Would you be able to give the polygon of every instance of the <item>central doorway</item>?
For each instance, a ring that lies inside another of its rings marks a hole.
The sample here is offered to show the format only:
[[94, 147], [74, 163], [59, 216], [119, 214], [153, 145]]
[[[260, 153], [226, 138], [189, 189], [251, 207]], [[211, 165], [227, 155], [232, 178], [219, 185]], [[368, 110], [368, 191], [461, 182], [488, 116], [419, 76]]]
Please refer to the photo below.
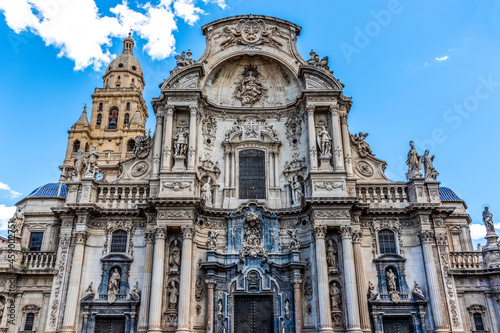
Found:
[[385, 317], [384, 315], [383, 321], [384, 333], [414, 333], [414, 329], [411, 317]]
[[235, 296], [234, 317], [234, 323], [235, 333], [274, 333], [273, 302], [272, 295], [267, 296], [257, 295], [253, 296], [247, 295], [243, 295], [239, 296]]
[[94, 333], [125, 333], [125, 318], [121, 317], [106, 317], [96, 316], [95, 327]]

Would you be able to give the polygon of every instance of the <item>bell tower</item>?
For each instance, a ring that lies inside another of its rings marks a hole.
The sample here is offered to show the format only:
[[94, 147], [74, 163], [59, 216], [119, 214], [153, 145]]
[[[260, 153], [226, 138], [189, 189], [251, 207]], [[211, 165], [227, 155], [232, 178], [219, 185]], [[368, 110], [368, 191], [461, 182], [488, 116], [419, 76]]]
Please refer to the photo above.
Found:
[[85, 106], [81, 116], [68, 132], [69, 136], [66, 154], [63, 166], [68, 174], [73, 170], [73, 164], [78, 151], [87, 152], [95, 145], [99, 155], [97, 163], [104, 176], [104, 181], [113, 181], [119, 174], [117, 163], [133, 156], [135, 141], [135, 136], [145, 136], [145, 124], [148, 117], [147, 108], [142, 94], [145, 83], [142, 69], [138, 60], [133, 56], [134, 41], [130, 33], [124, 40], [122, 53], [115, 58], [107, 67], [103, 79], [103, 87], [95, 89], [92, 95], [92, 107], [89, 121], [87, 117], [87, 107]]

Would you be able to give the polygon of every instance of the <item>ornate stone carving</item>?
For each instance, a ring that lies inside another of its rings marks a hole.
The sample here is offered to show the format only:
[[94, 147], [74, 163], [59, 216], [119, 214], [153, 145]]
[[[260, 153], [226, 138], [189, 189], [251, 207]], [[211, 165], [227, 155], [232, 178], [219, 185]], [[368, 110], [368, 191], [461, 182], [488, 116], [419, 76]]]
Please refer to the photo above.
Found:
[[334, 240], [330, 238], [327, 242], [326, 256], [327, 264], [328, 268], [335, 269], [337, 269], [337, 254], [338, 250], [337, 248], [337, 244]]
[[248, 65], [250, 66], [245, 67], [242, 73], [243, 78], [237, 82], [233, 95], [233, 97], [241, 101], [242, 106], [252, 106], [256, 103], [267, 98], [267, 93], [268, 89], [263, 86], [259, 79], [260, 74], [256, 66]]
[[309, 301], [312, 300], [313, 294], [313, 286], [311, 277], [307, 276], [304, 280], [303, 286], [304, 290], [304, 298]]
[[310, 55], [311, 57], [307, 62], [309, 65], [324, 69], [325, 70], [330, 71], [330, 69], [328, 65], [329, 64], [329, 60], [328, 56], [326, 56], [321, 59], [320, 60], [320, 56], [316, 54], [313, 50], [311, 50]]
[[24, 214], [21, 207], [18, 207], [14, 215], [9, 221], [8, 223], [11, 234], [12, 233], [19, 235], [21, 234], [22, 227], [24, 223], [25, 219]]
[[317, 135], [316, 136], [318, 152], [320, 153], [320, 157], [332, 157], [331, 146], [332, 139], [325, 126], [321, 126], [317, 131]]
[[88, 236], [87, 232], [83, 231], [78, 231], [80, 232], [75, 232], [74, 236], [75, 238], [76, 243], [83, 243], [83, 245], [86, 241]]
[[188, 191], [192, 191], [192, 182], [183, 182], [179, 181], [169, 182], [165, 181], [162, 183], [163, 189], [163, 190], [167, 189], [171, 189], [176, 192], [180, 191], [181, 190], [187, 188], [190, 190]]
[[342, 236], [342, 238], [351, 238], [352, 236], [352, 227], [350, 226], [343, 226], [339, 228]]
[[290, 301], [287, 299], [286, 299], [284, 305], [284, 309], [285, 317], [288, 321], [290, 318]]
[[178, 210], [169, 210], [167, 211], [162, 211], [158, 212], [158, 214], [157, 218], [160, 219], [192, 219], [194, 214], [190, 211]]
[[202, 133], [204, 140], [205, 145], [210, 148], [213, 148], [216, 136], [217, 127], [217, 123], [216, 118], [208, 114], [206, 114], [202, 117], [201, 121], [202, 125]]
[[259, 216], [258, 212], [247, 212], [246, 215], [245, 227], [245, 231], [242, 242], [242, 249], [239, 253], [240, 259], [243, 262], [246, 255], [252, 258], [256, 258], [260, 255], [263, 256], [265, 261], [267, 261], [268, 254], [264, 247], [263, 240], [261, 234], [261, 225], [262, 223]]
[[353, 243], [361, 243], [362, 239], [362, 231], [360, 230], [355, 230], [352, 235], [353, 237]]
[[167, 228], [165, 227], [156, 227], [155, 230], [155, 238], [158, 239], [165, 239], [167, 235]]
[[211, 159], [207, 158], [203, 159], [200, 156], [199, 160], [201, 164], [198, 168], [200, 172], [200, 179], [201, 179], [205, 176], [207, 176], [213, 179], [214, 181], [217, 180], [221, 172], [220, 166], [218, 161], [214, 163]]
[[177, 134], [173, 137], [174, 143], [174, 157], [181, 157], [186, 158], [187, 155], [188, 143], [189, 130], [185, 127], [179, 127], [178, 130]]
[[425, 297], [418, 283], [414, 282], [414, 287], [412, 293], [413, 297], [417, 300], [425, 300]]
[[179, 290], [175, 281], [176, 280], [171, 280], [169, 285], [168, 288], [168, 296], [169, 294], [168, 301], [168, 308], [171, 309], [176, 309], [178, 301], [179, 291]]
[[372, 166], [368, 163], [364, 161], [359, 161], [356, 167], [359, 172], [364, 176], [369, 177], [373, 176], [374, 172], [374, 170]]
[[295, 251], [300, 250], [300, 241], [297, 233], [297, 229], [288, 229], [287, 232], [291, 239], [291, 241], [289, 245], [289, 250], [291, 251]]
[[77, 154], [73, 162], [73, 171], [71, 175], [70, 173], [70, 179], [74, 181], [79, 181], [83, 175], [84, 171], [86, 167], [86, 163], [84, 155], [82, 151], [78, 150]]
[[184, 238], [191, 238], [193, 237], [193, 233], [194, 229], [192, 226], [182, 226], [181, 228], [183, 235]]
[[180, 249], [178, 245], [179, 241], [175, 239], [172, 244], [172, 247], [170, 251], [169, 260], [169, 266], [171, 267], [171, 271], [176, 272], [177, 272], [179, 267], [180, 267], [181, 261], [181, 253]]
[[117, 268], [115, 268], [109, 280], [107, 293], [108, 297], [107, 301], [110, 305], [111, 304], [115, 303], [120, 290], [120, 285], [121, 277], [119, 272]]
[[376, 299], [378, 295], [375, 291], [375, 287], [372, 282], [369, 282], [368, 290], [368, 294], [367, 295], [369, 300], [374, 300]]
[[175, 57], [176, 61], [176, 66], [173, 71], [175, 71], [174, 72], [183, 67], [186, 67], [191, 65], [195, 63], [194, 59], [191, 58], [192, 53], [189, 49], [187, 52], [187, 54], [184, 50], [180, 55], [176, 55]]
[[143, 161], [141, 161], [137, 163], [131, 168], [131, 172], [130, 172], [133, 177], [139, 177], [143, 175], [148, 171], [149, 167], [147, 163]]
[[335, 210], [331, 211], [318, 211], [314, 212], [314, 218], [348, 218], [350, 217], [350, 213], [349, 210]]
[[422, 243], [429, 242], [433, 242], [435, 238], [434, 237], [434, 231], [430, 230], [422, 230], [418, 235]]
[[219, 230], [216, 230], [212, 231], [208, 231], [208, 236], [206, 245], [207, 245], [208, 250], [216, 250], [217, 248], [217, 239], [219, 235], [220, 231]]
[[314, 185], [315, 190], [322, 189], [328, 191], [332, 191], [336, 189], [340, 189], [344, 190], [345, 188], [345, 183], [342, 181], [323, 181], [321, 182], [315, 182]]
[[331, 310], [334, 311], [340, 311], [341, 297], [341, 292], [338, 286], [337, 282], [332, 282], [329, 289]]
[[136, 301], [140, 301], [140, 291], [138, 282], [136, 282], [136, 283], [132, 289], [129, 294], [129, 299], [132, 300]]
[[201, 301], [203, 298], [203, 289], [204, 291], [203, 285], [203, 281], [201, 277], [199, 275], [196, 279], [195, 286], [195, 298], [197, 301]]
[[421, 163], [420, 161], [421, 157], [416, 150], [414, 146], [414, 142], [410, 140], [409, 144], [411, 148], [409, 152], [408, 152], [406, 164], [407, 164], [409, 168], [407, 174], [406, 172], [406, 176], [407, 180], [411, 180], [415, 178], [421, 178], [422, 176], [421, 171], [420, 173], [421, 167]]
[[99, 154], [97, 150], [97, 146], [93, 145], [91, 151], [86, 154], [87, 156], [87, 168], [85, 173], [85, 177], [94, 177], [96, 173], [98, 173], [99, 167], [98, 169], [97, 162], [98, 157], [99, 159]]
[[294, 175], [292, 180], [288, 182], [290, 182], [290, 186], [292, 193], [292, 206], [295, 207], [301, 206], [304, 194], [303, 191], [303, 186], [301, 182], [299, 180], [298, 175]]
[[143, 159], [147, 157], [148, 156], [151, 145], [151, 138], [150, 136], [146, 137], [142, 136], [136, 136], [135, 139], [135, 144], [133, 152], [134, 153], [134, 157], [141, 159]]
[[369, 133], [365, 133], [359, 132], [359, 134], [355, 134], [350, 136], [351, 140], [351, 144], [357, 148], [358, 154], [362, 157], [371, 156], [375, 156], [372, 151], [370, 146], [369, 145], [365, 140]]
[[301, 117], [297, 114], [294, 114], [288, 118], [286, 124], [285, 122], [286, 131], [286, 135], [290, 145], [291, 149], [295, 149], [299, 148], [300, 144], [300, 139], [302, 132], [302, 121]]
[[222, 50], [234, 45], [244, 45], [250, 48], [253, 48], [258, 45], [268, 45], [279, 49], [283, 44], [277, 40], [278, 37], [283, 37], [278, 27], [267, 27], [263, 20], [260, 19], [256, 20], [251, 18], [247, 20], [241, 20], [234, 26], [230, 27], [228, 26], [224, 27], [220, 35], [227, 38], [220, 45]]
[[486, 228], [487, 233], [491, 233], [496, 234], [493, 219], [493, 214], [489, 211], [489, 207], [487, 206], [486, 206], [482, 214], [482, 219], [484, 224]]
[[289, 163], [290, 162], [285, 162], [284, 170], [283, 172], [287, 178], [287, 179], [292, 178], [296, 175], [300, 175], [303, 179], [307, 168], [307, 167], [305, 163], [305, 158], [300, 159], [296, 158]]
[[327, 228], [326, 226], [315, 226], [313, 230], [315, 238], [324, 238], [326, 234]]
[[432, 156], [429, 155], [429, 150], [426, 150], [424, 154], [421, 158], [421, 161], [424, 165], [424, 171], [425, 179], [429, 179], [436, 180], [436, 179], [439, 174], [433, 166], [434, 155]]
[[386, 271], [386, 282], [388, 290], [390, 296], [392, 301], [397, 304], [401, 301], [400, 293], [397, 290], [397, 277], [394, 273], [392, 269], [391, 268]]

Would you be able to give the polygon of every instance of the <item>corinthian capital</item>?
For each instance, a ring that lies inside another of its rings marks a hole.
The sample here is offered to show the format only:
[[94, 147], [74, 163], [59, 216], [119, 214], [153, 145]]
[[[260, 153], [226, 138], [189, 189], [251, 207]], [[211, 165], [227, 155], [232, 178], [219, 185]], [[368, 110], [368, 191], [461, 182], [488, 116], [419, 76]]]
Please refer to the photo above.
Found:
[[422, 243], [428, 243], [433, 241], [434, 239], [434, 231], [432, 230], [422, 230], [418, 235], [419, 238]]
[[167, 228], [165, 227], [156, 227], [154, 232], [155, 234], [156, 239], [165, 239], [167, 235]]
[[361, 243], [362, 239], [362, 231], [360, 230], [356, 230], [352, 232], [353, 243]]
[[324, 238], [326, 234], [327, 227], [325, 226], [315, 226], [313, 231], [314, 233], [315, 238]]
[[181, 227], [181, 228], [184, 240], [185, 239], [191, 239], [193, 237], [193, 233], [194, 229], [193, 226], [185, 226]]
[[79, 232], [75, 232], [74, 235], [76, 243], [86, 244], [85, 243], [88, 237], [88, 233], [85, 231], [77, 231]]
[[342, 226], [340, 229], [342, 238], [352, 238], [352, 227], [350, 226]]

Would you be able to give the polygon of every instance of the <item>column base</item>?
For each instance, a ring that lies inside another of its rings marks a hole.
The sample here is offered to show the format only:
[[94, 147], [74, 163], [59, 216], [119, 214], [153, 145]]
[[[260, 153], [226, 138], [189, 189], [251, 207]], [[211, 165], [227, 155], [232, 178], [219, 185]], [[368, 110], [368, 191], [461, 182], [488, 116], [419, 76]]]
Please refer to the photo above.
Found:
[[177, 333], [187, 333], [191, 332], [191, 330], [187, 328], [178, 328], [176, 332]]
[[356, 327], [358, 328], [349, 328], [345, 331], [348, 332], [352, 332], [361, 333], [363, 332], [360, 327]]
[[318, 332], [325, 332], [332, 333], [334, 332], [332, 328], [330, 327], [322, 327], [324, 328], [320, 328]]
[[147, 332], [150, 333], [158, 333], [163, 331], [159, 328], [151, 328], [150, 330], [149, 328]]
[[75, 329], [71, 328], [65, 328], [63, 327], [61, 331], [61, 333], [75, 333]]

